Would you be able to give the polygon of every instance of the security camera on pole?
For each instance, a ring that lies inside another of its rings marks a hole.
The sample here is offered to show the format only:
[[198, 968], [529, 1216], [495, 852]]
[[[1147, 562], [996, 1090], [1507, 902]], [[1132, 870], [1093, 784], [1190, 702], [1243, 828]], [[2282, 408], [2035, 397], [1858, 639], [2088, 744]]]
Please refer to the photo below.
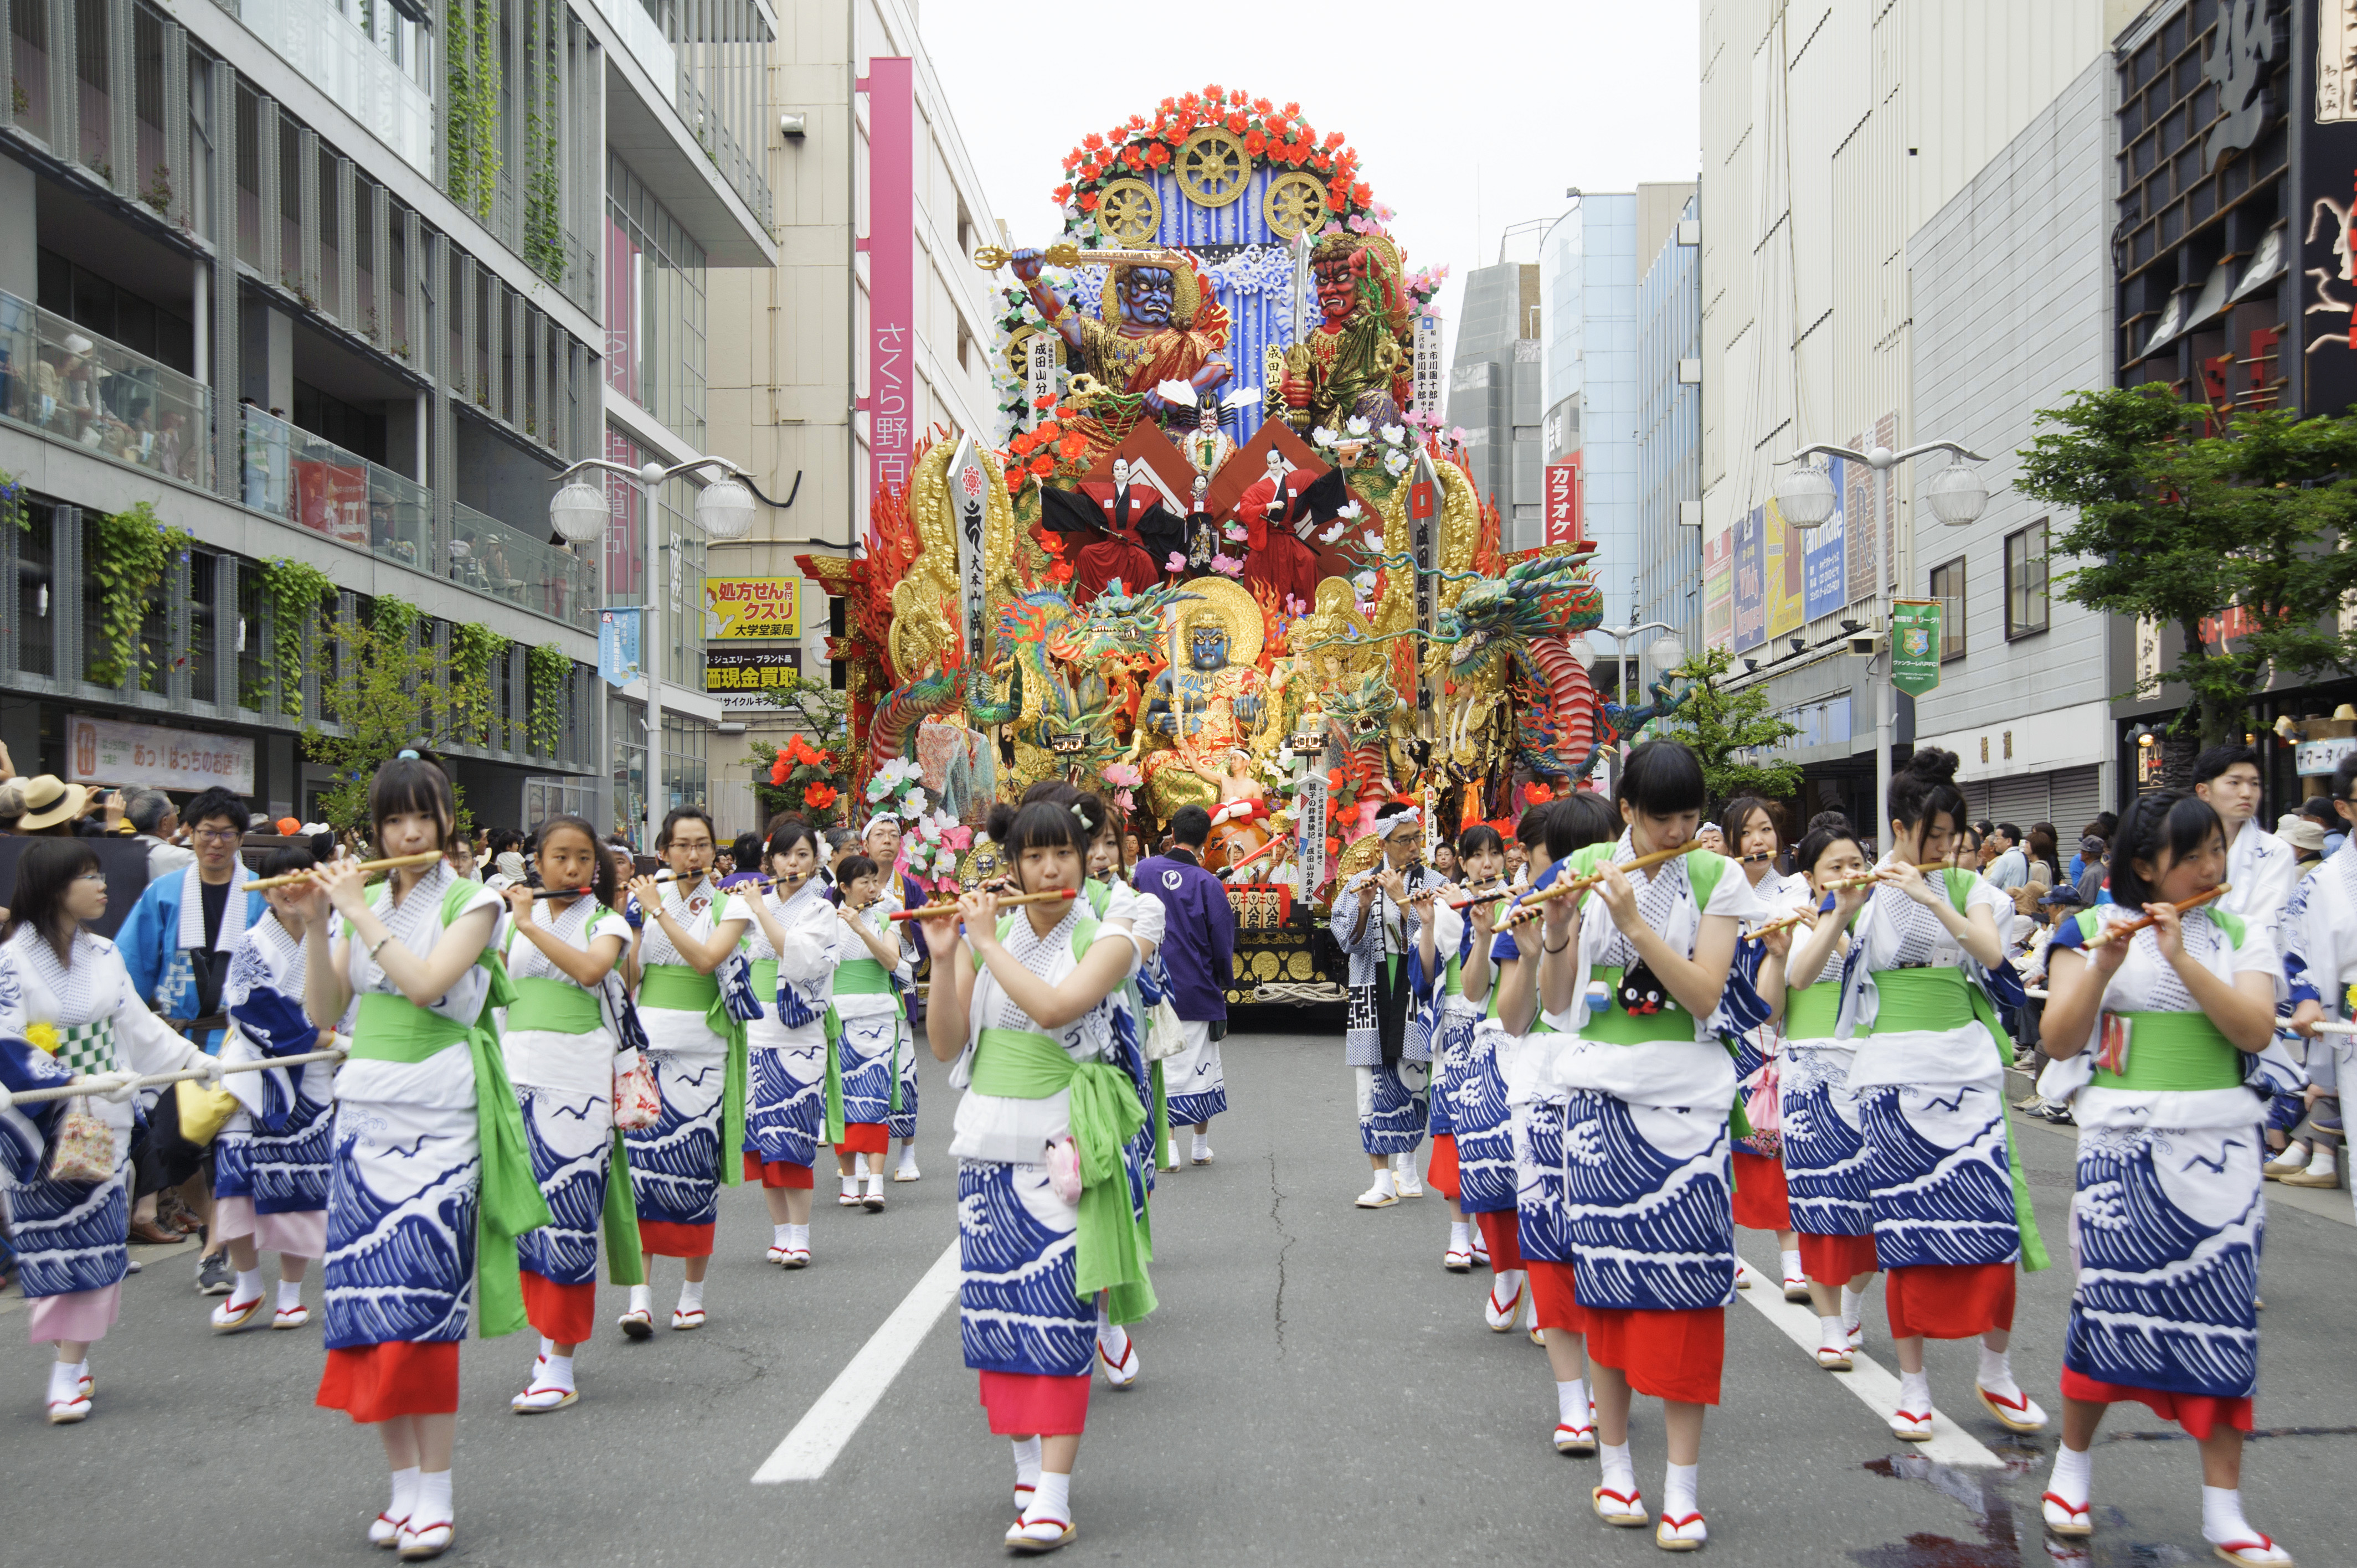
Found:
[[[654, 503], [659, 486], [674, 476], [702, 467], [719, 467], [725, 474], [699, 490], [694, 506], [695, 519], [713, 541], [726, 542], [745, 538], [752, 527], [756, 495], [743, 480], [744, 471], [727, 459], [707, 456], [666, 467], [651, 460], [640, 468], [601, 458], [583, 458], [556, 476], [566, 482], [552, 498], [549, 510], [553, 527], [568, 543], [586, 543], [602, 538], [612, 516], [604, 489], [575, 476], [597, 468], [619, 476], [639, 489], [645, 542], [644, 587], [640, 609], [643, 673], [647, 687], [647, 731], [646, 851], [652, 852], [664, 811], [662, 780], [662, 718], [656, 585], [657, 552]], [[609, 735], [605, 753], [610, 760], [616, 749]], [[600, 700], [601, 725], [609, 708]]]
[[[1924, 495], [1936, 519], [1949, 526], [1965, 526], [1978, 520], [1987, 502], [1987, 487], [1978, 472], [1965, 465], [1986, 460], [1962, 444], [1936, 439], [1895, 453], [1879, 445], [1863, 452], [1824, 442], [1804, 446], [1781, 463], [1790, 466], [1775, 486], [1774, 495], [1785, 521], [1805, 532], [1824, 525], [1835, 515], [1836, 498], [1833, 479], [1823, 466], [1804, 460], [1818, 453], [1866, 465], [1880, 474], [1903, 462], [1938, 450], [1951, 454], [1951, 461], [1932, 477]], [[1850, 636], [1851, 654], [1880, 658], [1879, 665], [1868, 667], [1876, 690], [1876, 814], [1887, 811], [1891, 779], [1891, 746], [1896, 699], [1891, 695], [1894, 651], [1888, 638], [1878, 639], [1871, 628]], [[1889, 626], [1883, 583], [1877, 585], [1877, 622]]]

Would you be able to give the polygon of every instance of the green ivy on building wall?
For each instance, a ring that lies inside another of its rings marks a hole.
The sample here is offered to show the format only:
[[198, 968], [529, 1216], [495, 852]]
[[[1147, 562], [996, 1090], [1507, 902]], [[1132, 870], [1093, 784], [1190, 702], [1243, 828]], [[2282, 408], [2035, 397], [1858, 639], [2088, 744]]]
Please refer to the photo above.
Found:
[[530, 650], [527, 660], [530, 685], [529, 741], [533, 749], [543, 755], [554, 756], [562, 743], [565, 708], [573, 666], [572, 659], [556, 644], [543, 644]]
[[[311, 627], [321, 607], [337, 593], [333, 581], [321, 569], [282, 556], [263, 564], [262, 577], [271, 608], [274, 658], [280, 684], [280, 708], [287, 716], [302, 717], [302, 685]], [[262, 704], [258, 699], [252, 704], [258, 709]]]
[[450, 198], [485, 221], [491, 220], [502, 162], [500, 128], [500, 72], [499, 41], [499, 11], [494, 0], [452, 0], [447, 10], [447, 36], [444, 43], [447, 95], [446, 188]]
[[561, 217], [558, 141], [563, 11], [555, 0], [534, 0], [527, 16], [536, 36], [528, 40], [527, 55], [535, 64], [527, 102], [523, 143], [526, 166], [523, 255], [533, 270], [551, 282], [562, 284], [567, 264]]
[[93, 514], [96, 537], [87, 567], [101, 593], [100, 624], [95, 632], [105, 656], [91, 662], [91, 677], [102, 685], [121, 686], [155, 650], [144, 644], [140, 634], [174, 558], [184, 558], [192, 539], [186, 532], [161, 524], [149, 503], [141, 500], [119, 514]]

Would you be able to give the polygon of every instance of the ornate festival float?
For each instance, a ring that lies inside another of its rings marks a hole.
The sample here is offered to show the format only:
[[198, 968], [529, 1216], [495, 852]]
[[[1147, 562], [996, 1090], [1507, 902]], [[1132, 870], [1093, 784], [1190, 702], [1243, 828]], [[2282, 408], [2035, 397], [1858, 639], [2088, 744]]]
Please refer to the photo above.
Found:
[[1573, 644], [1600, 616], [1585, 544], [1502, 553], [1497, 504], [1479, 495], [1439, 412], [1438, 271], [1413, 272], [1344, 135], [1315, 130], [1299, 108], [1213, 85], [1084, 138], [1063, 160], [1063, 231], [1046, 246], [975, 253], [1002, 280], [996, 446], [970, 435], [921, 446], [906, 487], [878, 487], [861, 559], [802, 556], [802, 570], [845, 600], [845, 630], [829, 650], [848, 667], [856, 791], [911, 817], [920, 875], [971, 882], [995, 865], [976, 830], [990, 803], [1056, 776], [1106, 792], [1149, 845], [1182, 806], [1206, 806], [1216, 821], [1207, 864], [1228, 880], [1239, 925], [1232, 1003], [1339, 1001], [1341, 964], [1322, 929], [1334, 888], [1376, 859], [1375, 812], [1386, 800], [1415, 801], [1432, 841], [1587, 779], [1606, 747], [1654, 713], [1600, 703]]

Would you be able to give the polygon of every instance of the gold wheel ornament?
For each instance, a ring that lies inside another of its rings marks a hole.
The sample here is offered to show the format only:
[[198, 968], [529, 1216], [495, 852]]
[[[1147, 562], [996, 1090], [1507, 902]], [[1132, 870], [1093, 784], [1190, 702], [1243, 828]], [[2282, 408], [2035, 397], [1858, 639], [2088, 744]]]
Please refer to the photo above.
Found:
[[1272, 233], [1288, 242], [1300, 233], [1317, 227], [1324, 213], [1328, 194], [1322, 184], [1313, 177], [1295, 170], [1277, 175], [1265, 188], [1262, 203], [1264, 217]]
[[1139, 179], [1127, 177], [1115, 180], [1103, 189], [1096, 216], [1100, 229], [1109, 237], [1123, 243], [1133, 245], [1150, 239], [1157, 231], [1160, 219], [1160, 200], [1150, 184]]
[[1193, 201], [1208, 209], [1225, 206], [1240, 199], [1249, 182], [1252, 165], [1240, 139], [1221, 127], [1205, 127], [1193, 132], [1181, 145], [1175, 166], [1181, 188]]

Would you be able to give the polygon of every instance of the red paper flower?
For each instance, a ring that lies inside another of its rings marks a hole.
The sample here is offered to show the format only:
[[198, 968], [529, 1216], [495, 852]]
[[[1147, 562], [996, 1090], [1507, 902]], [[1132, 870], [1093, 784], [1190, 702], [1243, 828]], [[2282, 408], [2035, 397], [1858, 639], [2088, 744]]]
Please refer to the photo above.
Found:
[[1350, 203], [1349, 191], [1338, 187], [1328, 193], [1327, 205], [1337, 213], [1348, 210]]
[[1050, 456], [1043, 454], [1031, 459], [1028, 466], [1031, 472], [1044, 478], [1052, 475], [1055, 468], [1055, 460]]
[[1143, 153], [1144, 161], [1149, 166], [1158, 168], [1168, 161], [1170, 155], [1167, 145], [1159, 141], [1146, 145]]
[[1229, 114], [1224, 122], [1229, 131], [1241, 135], [1247, 128], [1249, 122], [1248, 117], [1240, 111]]
[[1271, 113], [1272, 105], [1270, 100], [1264, 97], [1253, 100], [1253, 107], [1255, 112], [1265, 116]]
[[1257, 127], [1246, 133], [1243, 138], [1243, 148], [1250, 156], [1258, 157], [1265, 151], [1267, 145], [1265, 138]]
[[1332, 166], [1332, 159], [1327, 154], [1319, 153], [1315, 156], [1313, 160], [1315, 167], [1321, 173], [1329, 172]]
[[1083, 147], [1092, 152], [1105, 146], [1104, 139], [1098, 134], [1092, 132], [1084, 135], [1082, 144]]
[[1326, 842], [1327, 855], [1329, 860], [1339, 857], [1341, 848], [1340, 838], [1329, 835]]
[[1092, 212], [1097, 209], [1099, 198], [1095, 192], [1083, 192], [1079, 199], [1079, 206], [1083, 212]]
[[1145, 128], [1147, 123], [1142, 114], [1132, 113], [1128, 118], [1126, 125], [1129, 130], [1136, 130]]
[[1322, 145], [1325, 149], [1330, 151], [1340, 146], [1345, 140], [1344, 134], [1338, 132], [1331, 132], [1326, 137]]
[[1553, 789], [1544, 782], [1534, 781], [1525, 788], [1525, 800], [1528, 803], [1544, 804], [1552, 802], [1555, 798]]
[[1068, 183], [1057, 186], [1052, 192], [1054, 199], [1060, 204], [1069, 199], [1072, 190], [1072, 186]]
[[1372, 205], [1372, 195], [1370, 187], [1362, 182], [1352, 185], [1352, 195], [1355, 201], [1362, 207]]
[[1133, 171], [1140, 169], [1144, 164], [1144, 158], [1140, 148], [1135, 145], [1131, 145], [1125, 148], [1121, 155], [1121, 161]]
[[773, 786], [782, 786], [785, 782], [791, 765], [782, 752], [774, 757], [769, 782]]
[[831, 807], [837, 798], [837, 792], [832, 786], [823, 782], [808, 785], [803, 793], [803, 804], [815, 811], [823, 811]]
[[1298, 116], [1301, 112], [1298, 102], [1288, 102], [1283, 108], [1283, 113], [1286, 116]]
[[1056, 401], [1056, 394], [1047, 393], [1031, 400], [1031, 406], [1036, 410], [1044, 411], [1053, 406]]
[[1073, 575], [1073, 569], [1070, 564], [1059, 561], [1048, 568], [1047, 575], [1050, 581], [1060, 584], [1069, 583]]
[[1225, 98], [1225, 91], [1218, 85], [1208, 85], [1202, 91], [1202, 98], [1215, 107], [1222, 103]]

